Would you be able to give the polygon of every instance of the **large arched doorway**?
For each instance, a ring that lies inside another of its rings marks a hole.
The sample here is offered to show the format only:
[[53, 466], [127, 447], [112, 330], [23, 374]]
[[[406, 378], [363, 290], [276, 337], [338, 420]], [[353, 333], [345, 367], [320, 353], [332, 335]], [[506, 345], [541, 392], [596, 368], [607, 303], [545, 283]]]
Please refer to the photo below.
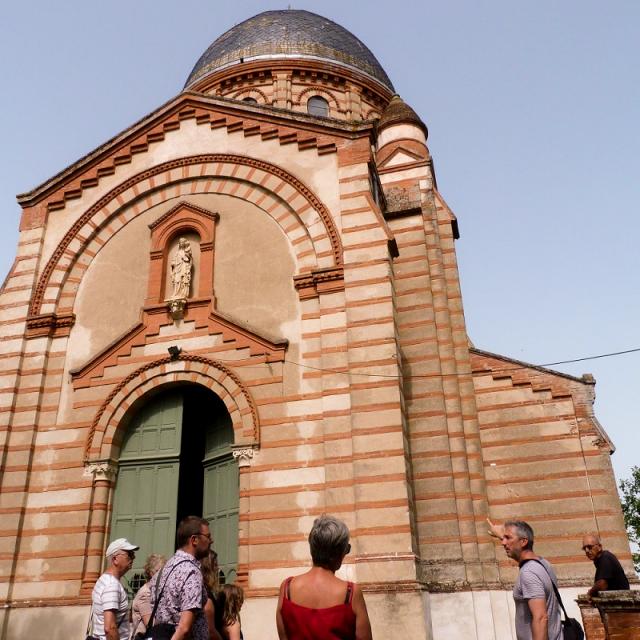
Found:
[[227, 580], [234, 580], [237, 563], [238, 527], [238, 467], [232, 456], [233, 430], [229, 412], [219, 397], [206, 388], [196, 385], [185, 385], [169, 388], [150, 397], [132, 416], [126, 429], [120, 451], [118, 471], [114, 494], [110, 538], [126, 537], [141, 546], [129, 579], [140, 575], [146, 558], [150, 553], [161, 553], [168, 557], [175, 551], [175, 531], [178, 522], [187, 515], [201, 515], [209, 520], [221, 568]]

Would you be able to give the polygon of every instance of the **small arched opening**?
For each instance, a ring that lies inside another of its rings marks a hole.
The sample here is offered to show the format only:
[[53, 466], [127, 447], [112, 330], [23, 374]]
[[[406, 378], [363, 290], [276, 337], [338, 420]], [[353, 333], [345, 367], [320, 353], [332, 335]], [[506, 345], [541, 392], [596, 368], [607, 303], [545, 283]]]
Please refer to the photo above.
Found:
[[321, 96], [315, 95], [310, 97], [307, 103], [307, 110], [310, 115], [325, 117], [329, 117], [329, 104], [327, 100]]

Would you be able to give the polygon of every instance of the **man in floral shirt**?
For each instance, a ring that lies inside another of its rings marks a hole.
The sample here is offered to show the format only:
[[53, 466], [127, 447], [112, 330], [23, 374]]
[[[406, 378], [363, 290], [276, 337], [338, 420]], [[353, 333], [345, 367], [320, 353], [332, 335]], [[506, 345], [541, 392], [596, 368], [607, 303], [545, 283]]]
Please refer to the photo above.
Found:
[[161, 572], [157, 573], [152, 580], [151, 589], [154, 602], [160, 597], [153, 625], [165, 623], [175, 626], [175, 631], [171, 640], [182, 640], [188, 637], [194, 640], [208, 640], [209, 635], [207, 622], [203, 612], [207, 597], [199, 560], [207, 555], [212, 542], [208, 521], [196, 516], [188, 516], [180, 522], [177, 532], [177, 540], [178, 550], [168, 561]]

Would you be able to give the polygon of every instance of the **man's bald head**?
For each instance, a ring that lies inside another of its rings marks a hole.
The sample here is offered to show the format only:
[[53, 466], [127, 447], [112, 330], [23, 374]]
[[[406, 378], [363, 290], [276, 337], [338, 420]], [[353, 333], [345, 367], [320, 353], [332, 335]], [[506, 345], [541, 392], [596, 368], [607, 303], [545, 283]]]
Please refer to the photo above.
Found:
[[587, 534], [583, 537], [582, 548], [586, 555], [590, 560], [595, 560], [601, 555], [603, 550], [600, 538], [598, 534], [593, 532]]

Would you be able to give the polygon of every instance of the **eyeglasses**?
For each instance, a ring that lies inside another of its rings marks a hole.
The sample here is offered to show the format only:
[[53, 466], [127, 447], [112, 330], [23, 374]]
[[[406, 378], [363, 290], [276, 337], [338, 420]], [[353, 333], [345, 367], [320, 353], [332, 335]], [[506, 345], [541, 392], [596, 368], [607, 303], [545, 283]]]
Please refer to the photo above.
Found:
[[582, 546], [582, 550], [585, 551], [589, 551], [595, 548], [596, 547], [601, 546], [598, 544], [595, 544], [591, 545], [586, 545]]
[[196, 533], [198, 534], [192, 534], [195, 536], [202, 536], [208, 539], [210, 542], [214, 540], [213, 539], [210, 533], [208, 534], [200, 533]]
[[132, 551], [122, 551], [121, 554], [126, 554], [131, 560], [135, 559], [135, 553]]

